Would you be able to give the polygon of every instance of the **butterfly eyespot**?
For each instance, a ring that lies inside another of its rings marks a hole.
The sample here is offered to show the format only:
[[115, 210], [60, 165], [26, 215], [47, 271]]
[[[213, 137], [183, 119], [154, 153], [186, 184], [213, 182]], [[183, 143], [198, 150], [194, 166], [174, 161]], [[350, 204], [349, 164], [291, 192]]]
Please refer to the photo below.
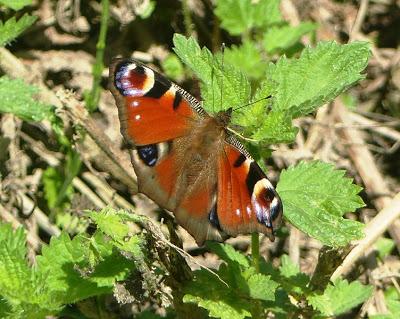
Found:
[[123, 96], [143, 96], [153, 87], [154, 83], [154, 75], [147, 73], [143, 67], [131, 62], [124, 62], [116, 66], [114, 80], [115, 86], [118, 90]]
[[282, 218], [282, 205], [279, 196], [265, 174], [244, 147], [227, 128], [232, 114], [232, 109], [212, 115], [207, 113], [202, 107], [202, 103], [180, 87], [150, 68], [133, 59], [117, 59], [111, 64], [109, 82], [111, 91], [115, 98], [118, 108], [122, 134], [126, 140], [137, 179], [138, 189], [162, 207], [174, 213], [177, 222], [189, 232], [200, 246], [207, 240], [225, 240], [227, 236], [257, 232], [265, 233], [273, 242], [274, 231], [279, 225]]
[[155, 144], [150, 144], [152, 145], [138, 146], [137, 146], [136, 150], [137, 150], [139, 157], [147, 166], [154, 166], [156, 163], [158, 159], [158, 152], [157, 145]]

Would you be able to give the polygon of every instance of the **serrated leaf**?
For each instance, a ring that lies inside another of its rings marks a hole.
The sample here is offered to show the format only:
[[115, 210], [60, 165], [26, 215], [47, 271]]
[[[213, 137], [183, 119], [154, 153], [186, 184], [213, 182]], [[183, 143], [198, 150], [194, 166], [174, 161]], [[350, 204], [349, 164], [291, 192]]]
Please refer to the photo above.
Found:
[[300, 272], [299, 266], [293, 263], [290, 258], [286, 255], [282, 255], [281, 260], [281, 265], [279, 268], [280, 275], [284, 278], [281, 278], [281, 284], [287, 292], [303, 293], [308, 291], [307, 286], [310, 280], [310, 278], [305, 274]]
[[373, 286], [365, 286], [360, 283], [361, 282], [355, 281], [349, 284], [346, 280], [337, 280], [333, 285], [329, 284], [322, 295], [317, 295], [315, 294], [307, 297], [308, 302], [313, 306], [313, 308], [319, 311], [326, 316], [334, 316], [342, 314], [350, 310], [363, 302], [370, 297], [373, 290]]
[[242, 254], [234, 249], [231, 245], [227, 244], [218, 243], [213, 241], [206, 241], [206, 246], [223, 260], [227, 262], [227, 263], [236, 262], [240, 265], [244, 267], [248, 267], [251, 265], [250, 264], [247, 258]]
[[106, 293], [110, 293], [116, 280], [120, 280], [126, 277], [129, 272], [134, 266], [131, 262], [127, 260], [121, 255], [113, 250], [113, 246], [104, 242], [98, 242], [97, 246], [103, 245], [103, 249], [95, 251], [102, 254], [97, 259], [97, 263], [95, 269], [89, 269], [89, 258], [93, 242], [78, 234], [72, 241], [66, 233], [62, 233], [58, 238], [53, 237], [48, 246], [44, 246], [42, 250], [42, 255], [37, 257], [38, 270], [42, 273], [47, 275], [46, 287], [49, 287], [55, 299], [61, 304], [73, 303], [89, 297]]
[[21, 9], [24, 7], [32, 4], [32, 0], [0, 0], [0, 4], [2, 4], [16, 11]]
[[272, 280], [270, 276], [268, 276], [261, 274], [253, 274], [248, 280], [249, 295], [253, 298], [262, 300], [267, 301], [275, 301], [275, 292], [279, 285], [279, 284]]
[[127, 236], [129, 232], [129, 228], [127, 224], [122, 223], [122, 220], [118, 214], [115, 214], [115, 211], [111, 209], [104, 209], [99, 212], [91, 212], [89, 216], [97, 225], [99, 229], [112, 238], [116, 240], [122, 240], [126, 236]]
[[1, 295], [10, 307], [9, 316], [17, 318], [22, 312], [25, 318], [43, 318], [46, 314], [50, 314], [59, 309], [59, 305], [49, 298], [50, 293], [46, 286], [46, 277], [40, 274], [29, 266], [26, 257], [27, 250], [24, 229], [21, 227], [14, 232], [9, 224], [4, 224], [0, 223], [0, 289]]
[[297, 135], [298, 129], [292, 125], [292, 119], [287, 115], [283, 112], [277, 111], [271, 111], [267, 116], [261, 127], [254, 132], [251, 138], [261, 142], [270, 144], [283, 143], [288, 143], [293, 141]]
[[248, 78], [254, 79], [258, 79], [262, 78], [266, 71], [267, 63], [261, 59], [261, 55], [254, 42], [248, 41], [244, 41], [241, 46], [232, 45], [234, 46], [225, 49], [224, 54], [224, 58], [227, 63], [231, 65], [237, 66], [242, 72], [246, 74]]
[[178, 34], [175, 34], [173, 39], [175, 52], [178, 56], [195, 74], [201, 80], [201, 90], [204, 101], [204, 108], [211, 113], [216, 113], [222, 110], [226, 110], [231, 107], [243, 105], [250, 101], [250, 84], [246, 76], [236, 68], [226, 63], [222, 64], [222, 60], [220, 56], [213, 56], [211, 52], [205, 47], [201, 49], [197, 42], [192, 37], [188, 38]]
[[283, 57], [278, 61], [276, 65], [270, 64], [267, 72], [269, 81], [275, 83], [275, 89], [273, 110], [278, 111], [286, 111], [293, 118], [312, 112], [325, 103], [330, 101], [348, 88], [356, 83], [364, 77], [361, 73], [367, 65], [370, 54], [369, 44], [365, 42], [354, 42], [344, 45], [340, 45], [334, 42], [320, 42], [316, 48], [306, 48], [298, 59], [288, 59]]
[[231, 35], [240, 35], [249, 32], [251, 28], [260, 27], [264, 27], [281, 21], [282, 19], [280, 13], [279, 6], [280, 0], [262, 0], [258, 1], [246, 0], [220, 0], [216, 2], [215, 13], [221, 21], [221, 27], [228, 31]]
[[345, 245], [352, 240], [361, 238], [363, 235], [363, 224], [340, 217], [347, 212], [352, 212], [356, 209], [364, 206], [362, 199], [357, 195], [361, 189], [359, 186], [353, 184], [351, 179], [343, 177], [345, 172], [338, 170], [334, 170], [332, 165], [316, 161], [309, 163], [302, 162], [295, 167], [291, 167], [287, 170], [282, 171], [277, 188], [283, 202], [284, 214], [285, 218], [302, 231], [319, 240], [326, 245], [335, 247]]
[[19, 117], [24, 120], [31, 121], [40, 121], [44, 119], [49, 119], [53, 117], [52, 108], [50, 105], [43, 104], [33, 99], [33, 95], [37, 93], [38, 89], [25, 83], [20, 79], [11, 79], [5, 76], [0, 77], [0, 99], [2, 102], [0, 105], [0, 112], [11, 113]]
[[0, 46], [4, 46], [17, 37], [25, 30], [29, 27], [36, 21], [37, 17], [32, 16], [25, 14], [17, 21], [15, 17], [8, 19], [4, 24], [0, 20]]
[[185, 290], [186, 293], [183, 298], [183, 302], [187, 303], [190, 302], [195, 303], [199, 306], [208, 310], [211, 317], [228, 319], [233, 318], [241, 319], [246, 317], [251, 316], [250, 308], [250, 304], [237, 296], [233, 290], [228, 287], [212, 274], [204, 270], [200, 270], [195, 273], [195, 280], [188, 285]]
[[306, 22], [300, 24], [296, 26], [285, 25], [273, 26], [267, 29], [266, 33], [264, 35], [263, 42], [265, 50], [270, 54], [288, 49], [294, 45], [300, 40], [302, 36], [316, 29], [316, 25], [312, 23]]

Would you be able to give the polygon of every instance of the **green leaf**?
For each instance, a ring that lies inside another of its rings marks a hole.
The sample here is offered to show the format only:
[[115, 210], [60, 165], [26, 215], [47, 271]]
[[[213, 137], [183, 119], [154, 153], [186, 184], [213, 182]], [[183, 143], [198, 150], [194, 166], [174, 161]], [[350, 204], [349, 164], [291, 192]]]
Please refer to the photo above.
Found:
[[2, 102], [0, 105], [0, 112], [12, 113], [24, 120], [31, 121], [40, 121], [44, 119], [51, 119], [53, 116], [52, 107], [34, 100], [33, 95], [37, 93], [38, 89], [33, 86], [25, 84], [22, 79], [17, 79], [13, 80], [5, 76], [0, 77], [0, 99]]
[[307, 286], [310, 280], [310, 278], [305, 274], [300, 272], [300, 269], [298, 265], [294, 264], [288, 255], [282, 255], [281, 260], [281, 265], [279, 268], [280, 275], [283, 277], [280, 280], [276, 279], [282, 286], [287, 292], [292, 292], [296, 293], [301, 294], [308, 292]]
[[316, 25], [310, 22], [306, 22], [300, 24], [296, 26], [285, 25], [273, 26], [267, 29], [263, 39], [264, 47], [267, 52], [271, 54], [280, 51], [284, 51], [288, 49], [300, 41], [301, 37], [306, 34], [316, 29]]
[[326, 316], [334, 316], [342, 314], [350, 310], [363, 302], [371, 296], [373, 290], [373, 286], [365, 286], [360, 283], [361, 282], [355, 281], [349, 284], [346, 280], [337, 280], [333, 285], [329, 284], [322, 295], [315, 294], [307, 297], [308, 301], [312, 305], [314, 309], [319, 311]]
[[270, 276], [268, 276], [261, 274], [253, 274], [248, 280], [249, 294], [251, 298], [258, 299], [268, 301], [275, 301], [275, 290], [278, 288], [279, 284], [272, 280]]
[[240, 35], [243, 33], [248, 33], [252, 28], [259, 27], [263, 27], [277, 23], [282, 20], [279, 8], [280, 0], [261, 0], [257, 1], [247, 0], [220, 0], [216, 2], [215, 13], [221, 21], [221, 27], [228, 31], [232, 35]]
[[207, 248], [208, 248], [217, 255], [223, 260], [229, 263], [235, 262], [244, 267], [249, 267], [250, 265], [249, 260], [242, 254], [234, 249], [231, 245], [227, 244], [218, 243], [213, 241], [207, 241], [206, 244]]
[[142, 19], [146, 19], [149, 17], [150, 17], [154, 10], [156, 5], [156, 2], [153, 0], [151, 0], [146, 3], [147, 2], [145, 2], [136, 8], [135, 13], [141, 17]]
[[242, 72], [252, 79], [259, 79], [263, 77], [265, 73], [267, 67], [267, 63], [262, 60], [261, 55], [254, 42], [250, 41], [246, 41], [240, 46], [233, 45], [233, 46], [225, 49], [224, 54], [224, 58], [227, 63], [231, 65], [237, 66]]
[[16, 11], [21, 9], [24, 7], [32, 4], [32, 0], [0, 0], [0, 4], [2, 4]]
[[320, 106], [330, 101], [348, 88], [356, 83], [365, 77], [361, 73], [367, 65], [370, 54], [369, 44], [365, 42], [355, 42], [344, 45], [340, 45], [334, 42], [320, 42], [315, 49], [310, 48], [306, 48], [298, 59], [289, 59], [282, 57], [275, 65], [271, 63], [267, 71], [269, 81], [273, 82], [275, 91], [273, 109], [275, 111], [285, 111], [293, 118], [305, 115], [315, 110]]
[[184, 73], [184, 68], [178, 57], [174, 54], [170, 54], [165, 60], [163, 60], [161, 64], [165, 74], [170, 78], [175, 79], [173, 80], [178, 81], [183, 77]]
[[388, 238], [382, 237], [381, 237], [375, 242], [375, 246], [378, 252], [379, 257], [382, 259], [383, 259], [387, 256], [388, 256], [395, 246], [395, 244], [393, 240]]
[[17, 37], [25, 30], [29, 27], [36, 21], [37, 17], [32, 16], [25, 14], [17, 21], [15, 17], [8, 19], [4, 24], [0, 20], [0, 46], [4, 46]]
[[292, 125], [292, 119], [287, 115], [283, 112], [277, 111], [271, 111], [267, 116], [261, 127], [258, 128], [250, 137], [254, 139], [260, 141], [264, 143], [272, 144], [281, 143], [289, 143], [293, 141], [297, 135], [298, 129]]
[[342, 218], [342, 215], [347, 212], [352, 212], [365, 205], [362, 200], [357, 194], [362, 190], [359, 186], [352, 184], [352, 180], [344, 177], [345, 171], [341, 170], [334, 170], [332, 165], [316, 161], [309, 163], [302, 162], [295, 167], [291, 167], [287, 170], [282, 171], [277, 188], [283, 202], [284, 215], [287, 220], [302, 231], [319, 240], [326, 245], [335, 247], [345, 245], [352, 240], [361, 238], [363, 235], [363, 224], [358, 222]]
[[201, 90], [204, 101], [204, 108], [208, 111], [214, 113], [233, 107], [243, 105], [250, 101], [250, 84], [246, 76], [236, 68], [226, 63], [222, 64], [221, 56], [214, 57], [210, 51], [205, 47], [201, 49], [193, 37], [187, 38], [179, 34], [175, 34], [173, 39], [175, 52], [178, 56], [195, 74], [201, 80]]
[[59, 309], [59, 305], [49, 298], [49, 291], [46, 286], [46, 278], [30, 267], [26, 259], [26, 240], [23, 227], [19, 227], [14, 233], [10, 224], [4, 224], [0, 223], [0, 291], [2, 296], [11, 310], [8, 315], [17, 318], [22, 313], [24, 313], [24, 318], [43, 318], [45, 315], [53, 313]]
[[128, 235], [129, 231], [128, 225], [124, 224], [120, 216], [112, 209], [108, 209], [106, 208], [99, 212], [90, 212], [89, 216], [97, 225], [100, 230], [115, 240], [123, 240], [124, 237]]
[[188, 285], [185, 290], [186, 294], [184, 295], [183, 302], [187, 303], [190, 302], [195, 303], [199, 306], [208, 310], [210, 317], [231, 319], [229, 318], [240, 319], [251, 316], [250, 305], [235, 294], [234, 290], [229, 288], [210, 272], [203, 270], [199, 271], [195, 272], [195, 280]]
[[37, 261], [38, 267], [41, 273], [47, 274], [47, 279], [46, 284], [50, 289], [55, 298], [61, 303], [71, 303], [96, 295], [108, 292], [111, 292], [111, 287], [100, 288], [96, 283], [82, 277], [84, 276], [79, 271], [79, 264], [85, 264], [85, 258], [88, 254], [90, 241], [85, 240], [80, 236], [76, 236], [72, 241], [66, 233], [62, 233], [58, 238], [52, 237], [49, 245], [42, 248], [42, 255], [37, 257]]

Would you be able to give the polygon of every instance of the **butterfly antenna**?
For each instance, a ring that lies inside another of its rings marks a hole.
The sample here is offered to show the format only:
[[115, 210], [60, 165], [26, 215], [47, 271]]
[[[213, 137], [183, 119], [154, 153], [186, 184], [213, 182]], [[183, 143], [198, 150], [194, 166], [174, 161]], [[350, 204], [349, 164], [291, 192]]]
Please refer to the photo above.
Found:
[[221, 71], [222, 71], [221, 76], [221, 80], [220, 97], [220, 110], [222, 110], [223, 88], [224, 70], [224, 58], [225, 44], [224, 41], [221, 45]]
[[236, 108], [233, 109], [233, 111], [236, 111], [244, 107], [247, 107], [248, 106], [259, 102], [265, 100], [272, 98], [272, 95], [269, 95], [267, 96], [254, 101], [248, 103], [240, 106]]

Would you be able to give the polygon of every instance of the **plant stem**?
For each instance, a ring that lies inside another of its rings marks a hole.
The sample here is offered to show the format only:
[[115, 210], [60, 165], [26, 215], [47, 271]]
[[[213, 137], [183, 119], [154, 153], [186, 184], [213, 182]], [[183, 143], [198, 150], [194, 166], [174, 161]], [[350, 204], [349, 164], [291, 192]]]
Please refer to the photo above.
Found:
[[255, 232], [253, 233], [252, 234], [251, 240], [252, 258], [253, 266], [255, 267], [257, 274], [259, 271], [259, 261], [260, 257], [259, 250], [259, 234]]
[[96, 58], [95, 63], [92, 70], [93, 76], [93, 83], [92, 88], [87, 97], [86, 102], [87, 109], [91, 112], [95, 110], [99, 101], [100, 95], [101, 90], [100, 85], [101, 78], [104, 66], [103, 62], [105, 45], [108, 26], [109, 14], [109, 0], [102, 0], [102, 10], [100, 30], [98, 41], [96, 45]]
[[183, 0], [182, 3], [182, 8], [184, 19], [184, 24], [186, 31], [187, 32], [185, 32], [187, 36], [192, 36], [193, 34], [193, 24], [191, 16], [191, 14], [187, 1], [189, 0]]

